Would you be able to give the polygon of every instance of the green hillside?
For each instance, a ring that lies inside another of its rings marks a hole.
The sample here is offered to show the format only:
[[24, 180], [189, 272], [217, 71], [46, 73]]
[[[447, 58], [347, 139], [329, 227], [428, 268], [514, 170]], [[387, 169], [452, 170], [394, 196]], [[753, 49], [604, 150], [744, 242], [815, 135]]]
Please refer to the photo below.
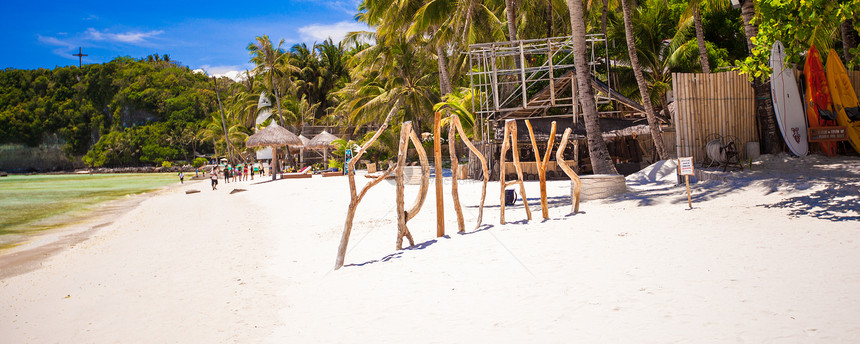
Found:
[[0, 71], [0, 143], [14, 143], [38, 146], [49, 135], [57, 135], [66, 154], [84, 157], [86, 163], [98, 166], [130, 166], [155, 163], [165, 160], [189, 159], [196, 148], [194, 137], [200, 124], [208, 115], [218, 109], [211, 79], [169, 60], [168, 56], [153, 55], [143, 59], [120, 57], [107, 63], [87, 65], [80, 69], [74, 66], [32, 70], [7, 69]]

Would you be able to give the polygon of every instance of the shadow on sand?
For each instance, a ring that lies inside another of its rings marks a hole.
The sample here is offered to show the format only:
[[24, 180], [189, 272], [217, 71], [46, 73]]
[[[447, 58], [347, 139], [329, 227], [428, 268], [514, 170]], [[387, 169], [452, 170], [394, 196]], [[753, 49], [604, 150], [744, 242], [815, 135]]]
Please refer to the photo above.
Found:
[[[825, 188], [806, 196], [792, 197], [773, 204], [758, 205], [767, 208], [787, 208], [791, 216], [809, 216], [823, 220], [838, 221], [860, 221], [860, 202], [857, 198], [860, 193], [860, 173], [853, 167], [846, 168], [839, 164], [857, 165], [856, 160], [846, 159], [833, 164], [827, 160], [804, 162], [797, 158], [780, 156], [772, 158], [778, 164], [782, 164], [780, 168], [758, 166], [753, 169], [725, 173], [728, 177], [726, 182], [708, 181], [691, 184], [693, 190], [692, 203], [696, 204], [729, 196], [743, 189], [750, 190], [759, 190], [764, 194], [800, 192], [821, 186]], [[668, 185], [660, 188], [648, 190], [636, 190], [628, 187], [628, 192], [603, 199], [604, 202], [618, 202], [631, 201], [638, 206], [653, 206], [666, 203], [673, 204], [685, 204], [687, 200], [685, 187]], [[571, 207], [571, 196], [560, 196], [548, 197], [549, 208]], [[528, 197], [528, 201], [533, 213], [540, 210], [540, 197]], [[522, 201], [512, 206], [506, 206], [506, 212], [521, 212], [523, 208]], [[802, 174], [783, 166], [800, 165]], [[498, 209], [499, 205], [488, 204], [485, 209]], [[523, 221], [513, 221], [509, 224], [521, 224]], [[569, 214], [564, 217], [569, 217], [576, 214]], [[473, 209], [478, 206], [468, 206]]]
[[860, 221], [860, 203], [858, 203], [858, 195], [860, 195], [860, 186], [856, 185], [851, 185], [837, 184], [813, 193], [807, 196], [801, 196], [789, 198], [777, 203], [771, 204], [759, 205], [759, 207], [770, 208], [783, 208], [789, 210], [789, 215], [797, 217], [802, 216], [808, 216], [824, 220], [835, 221]]
[[[346, 267], [357, 267], [364, 266], [372, 264], [388, 262], [397, 259], [401, 258], [404, 251], [411, 250], [422, 250], [438, 242], [438, 238], [430, 240], [407, 247], [397, 252], [389, 254], [379, 259], [371, 260], [363, 263], [359, 263], [343, 265]], [[441, 238], [451, 238], [447, 235]]]

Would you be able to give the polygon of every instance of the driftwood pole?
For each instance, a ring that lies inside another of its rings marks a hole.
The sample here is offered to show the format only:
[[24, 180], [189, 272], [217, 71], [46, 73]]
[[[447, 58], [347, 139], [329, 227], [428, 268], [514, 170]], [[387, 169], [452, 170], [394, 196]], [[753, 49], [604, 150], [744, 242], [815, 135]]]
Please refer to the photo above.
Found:
[[350, 202], [342, 236], [337, 255], [335, 269], [336, 270], [343, 266], [354, 217], [358, 204], [370, 188], [376, 185], [384, 179], [391, 171], [399, 166], [396, 164], [390, 167], [387, 172], [373, 181], [365, 185], [360, 193], [357, 193], [354, 172], [354, 165], [372, 143], [373, 144], [383, 131], [387, 129], [389, 121], [399, 108], [399, 100], [390, 111], [380, 127], [372, 137], [361, 148], [354, 158], [347, 163], [348, 167], [348, 178], [350, 189]]
[[546, 168], [550, 157], [554, 142], [556, 133], [556, 123], [554, 120], [551, 124], [551, 131], [547, 146], [547, 150], [544, 155], [543, 160], [541, 161], [539, 152], [533, 130], [529, 120], [524, 120], [528, 129], [533, 149], [535, 156], [536, 164], [538, 168], [541, 198], [542, 215], [544, 219], [549, 219], [547, 198], [546, 191]]
[[[455, 136], [453, 133], [455, 129], [460, 135], [463, 141], [473, 154], [474, 153], [481, 163], [481, 167], [483, 172], [483, 184], [482, 193], [477, 222], [475, 229], [479, 228], [482, 222], [483, 207], [486, 195], [486, 188], [489, 181], [489, 171], [487, 165], [486, 159], [482, 153], [475, 147], [466, 135], [462, 127], [459, 117], [455, 115], [451, 115], [449, 125], [449, 147], [452, 163], [452, 167], [459, 166], [456, 158], [455, 145]], [[458, 216], [459, 231], [464, 233], [464, 227], [462, 217], [462, 211], [460, 206], [459, 199], [456, 173], [452, 181], [452, 192], [455, 206]]]
[[581, 188], [582, 184], [577, 174], [563, 158], [563, 153], [571, 133], [571, 129], [567, 128], [564, 133], [558, 149], [556, 153], [556, 159], [558, 164], [569, 177], [574, 184], [574, 193], [572, 201], [572, 213], [577, 215], [579, 206]]
[[436, 110], [434, 118], [434, 149], [435, 171], [435, 184], [437, 231], [436, 233], [437, 237], [441, 237], [445, 235], [444, 213], [443, 186], [442, 159], [441, 154], [441, 112], [437, 111]]
[[[525, 208], [528, 220], [531, 220], [532, 218], [526, 195], [525, 190], [519, 156], [517, 141], [517, 128], [515, 120], [511, 119], [505, 121], [504, 139], [500, 156], [500, 184], [501, 186], [500, 223], [505, 225], [505, 190], [507, 186], [519, 184], [521, 193], [521, 197]], [[512, 148], [513, 162], [517, 175], [517, 180], [508, 182], [505, 181], [505, 155], [508, 148]]]
[[456, 125], [453, 121], [458, 120], [456, 115], [449, 116], [448, 140], [449, 146], [449, 156], [451, 161], [452, 177], [452, 188], [451, 186], [452, 197], [457, 218], [458, 232], [462, 233], [465, 232], [465, 226], [460, 202], [459, 198], [458, 187], [459, 162], [456, 153], [455, 145], [456, 139]]
[[[398, 165], [395, 171], [396, 189], [396, 196], [398, 219], [398, 234], [396, 242], [396, 250], [402, 249], [402, 242], [404, 236], [410, 241], [410, 246], [414, 245], [414, 241], [410, 233], [406, 224], [411, 219], [419, 212], [425, 200], [429, 186], [429, 165], [426, 153], [421, 144], [420, 140], [412, 128], [412, 121], [407, 121], [402, 124], [399, 144], [398, 161]], [[408, 143], [411, 140], [418, 153], [422, 168], [422, 175], [420, 188], [418, 197], [412, 208], [407, 211], [405, 209], [404, 194], [405, 184], [403, 166], [405, 167]]]

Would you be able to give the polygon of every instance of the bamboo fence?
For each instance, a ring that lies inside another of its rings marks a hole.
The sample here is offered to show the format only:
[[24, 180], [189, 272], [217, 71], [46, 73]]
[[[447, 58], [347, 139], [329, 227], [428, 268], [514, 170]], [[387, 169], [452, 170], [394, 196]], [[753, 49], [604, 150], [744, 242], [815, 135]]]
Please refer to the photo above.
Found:
[[848, 71], [848, 74], [850, 81], [854, 88], [856, 94], [860, 95], [860, 71]]
[[[746, 159], [746, 142], [757, 141], [753, 91], [746, 75], [741, 75], [736, 71], [728, 72], [707, 74], [691, 73], [673, 73], [673, 90], [676, 102], [675, 127], [677, 156], [682, 157], [692, 156], [696, 162], [701, 162], [706, 155], [705, 149], [706, 141], [718, 136], [733, 136], [739, 139], [738, 146], [742, 159]], [[857, 94], [860, 94], [860, 71], [848, 71], [849, 78]], [[799, 70], [794, 73], [799, 76]]]
[[690, 73], [673, 73], [673, 90], [676, 103], [676, 113], [674, 117], [676, 132], [676, 150], [679, 157], [693, 157], [694, 161], [701, 162], [706, 155], [705, 148], [706, 142], [717, 134], [723, 137], [735, 136], [741, 142], [736, 142], [742, 159], [746, 158], [745, 146], [747, 142], [757, 141], [754, 107], [754, 97], [752, 88], [746, 76], [734, 71], [708, 74]]

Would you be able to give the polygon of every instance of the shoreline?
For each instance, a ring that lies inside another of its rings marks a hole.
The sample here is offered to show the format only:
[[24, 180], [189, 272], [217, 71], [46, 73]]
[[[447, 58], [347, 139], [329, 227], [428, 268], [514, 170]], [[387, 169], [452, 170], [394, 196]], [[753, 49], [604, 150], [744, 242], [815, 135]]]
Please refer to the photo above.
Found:
[[183, 184], [171, 184], [153, 190], [132, 194], [90, 206], [88, 209], [76, 211], [71, 214], [62, 214], [37, 221], [36, 223], [52, 223], [51, 228], [23, 235], [27, 238], [18, 243], [10, 244], [9, 247], [0, 248], [0, 280], [32, 271], [39, 268], [42, 262], [60, 252], [87, 240], [100, 229], [114, 223], [115, 219], [133, 210], [146, 200], [166, 193], [179, 187]]

